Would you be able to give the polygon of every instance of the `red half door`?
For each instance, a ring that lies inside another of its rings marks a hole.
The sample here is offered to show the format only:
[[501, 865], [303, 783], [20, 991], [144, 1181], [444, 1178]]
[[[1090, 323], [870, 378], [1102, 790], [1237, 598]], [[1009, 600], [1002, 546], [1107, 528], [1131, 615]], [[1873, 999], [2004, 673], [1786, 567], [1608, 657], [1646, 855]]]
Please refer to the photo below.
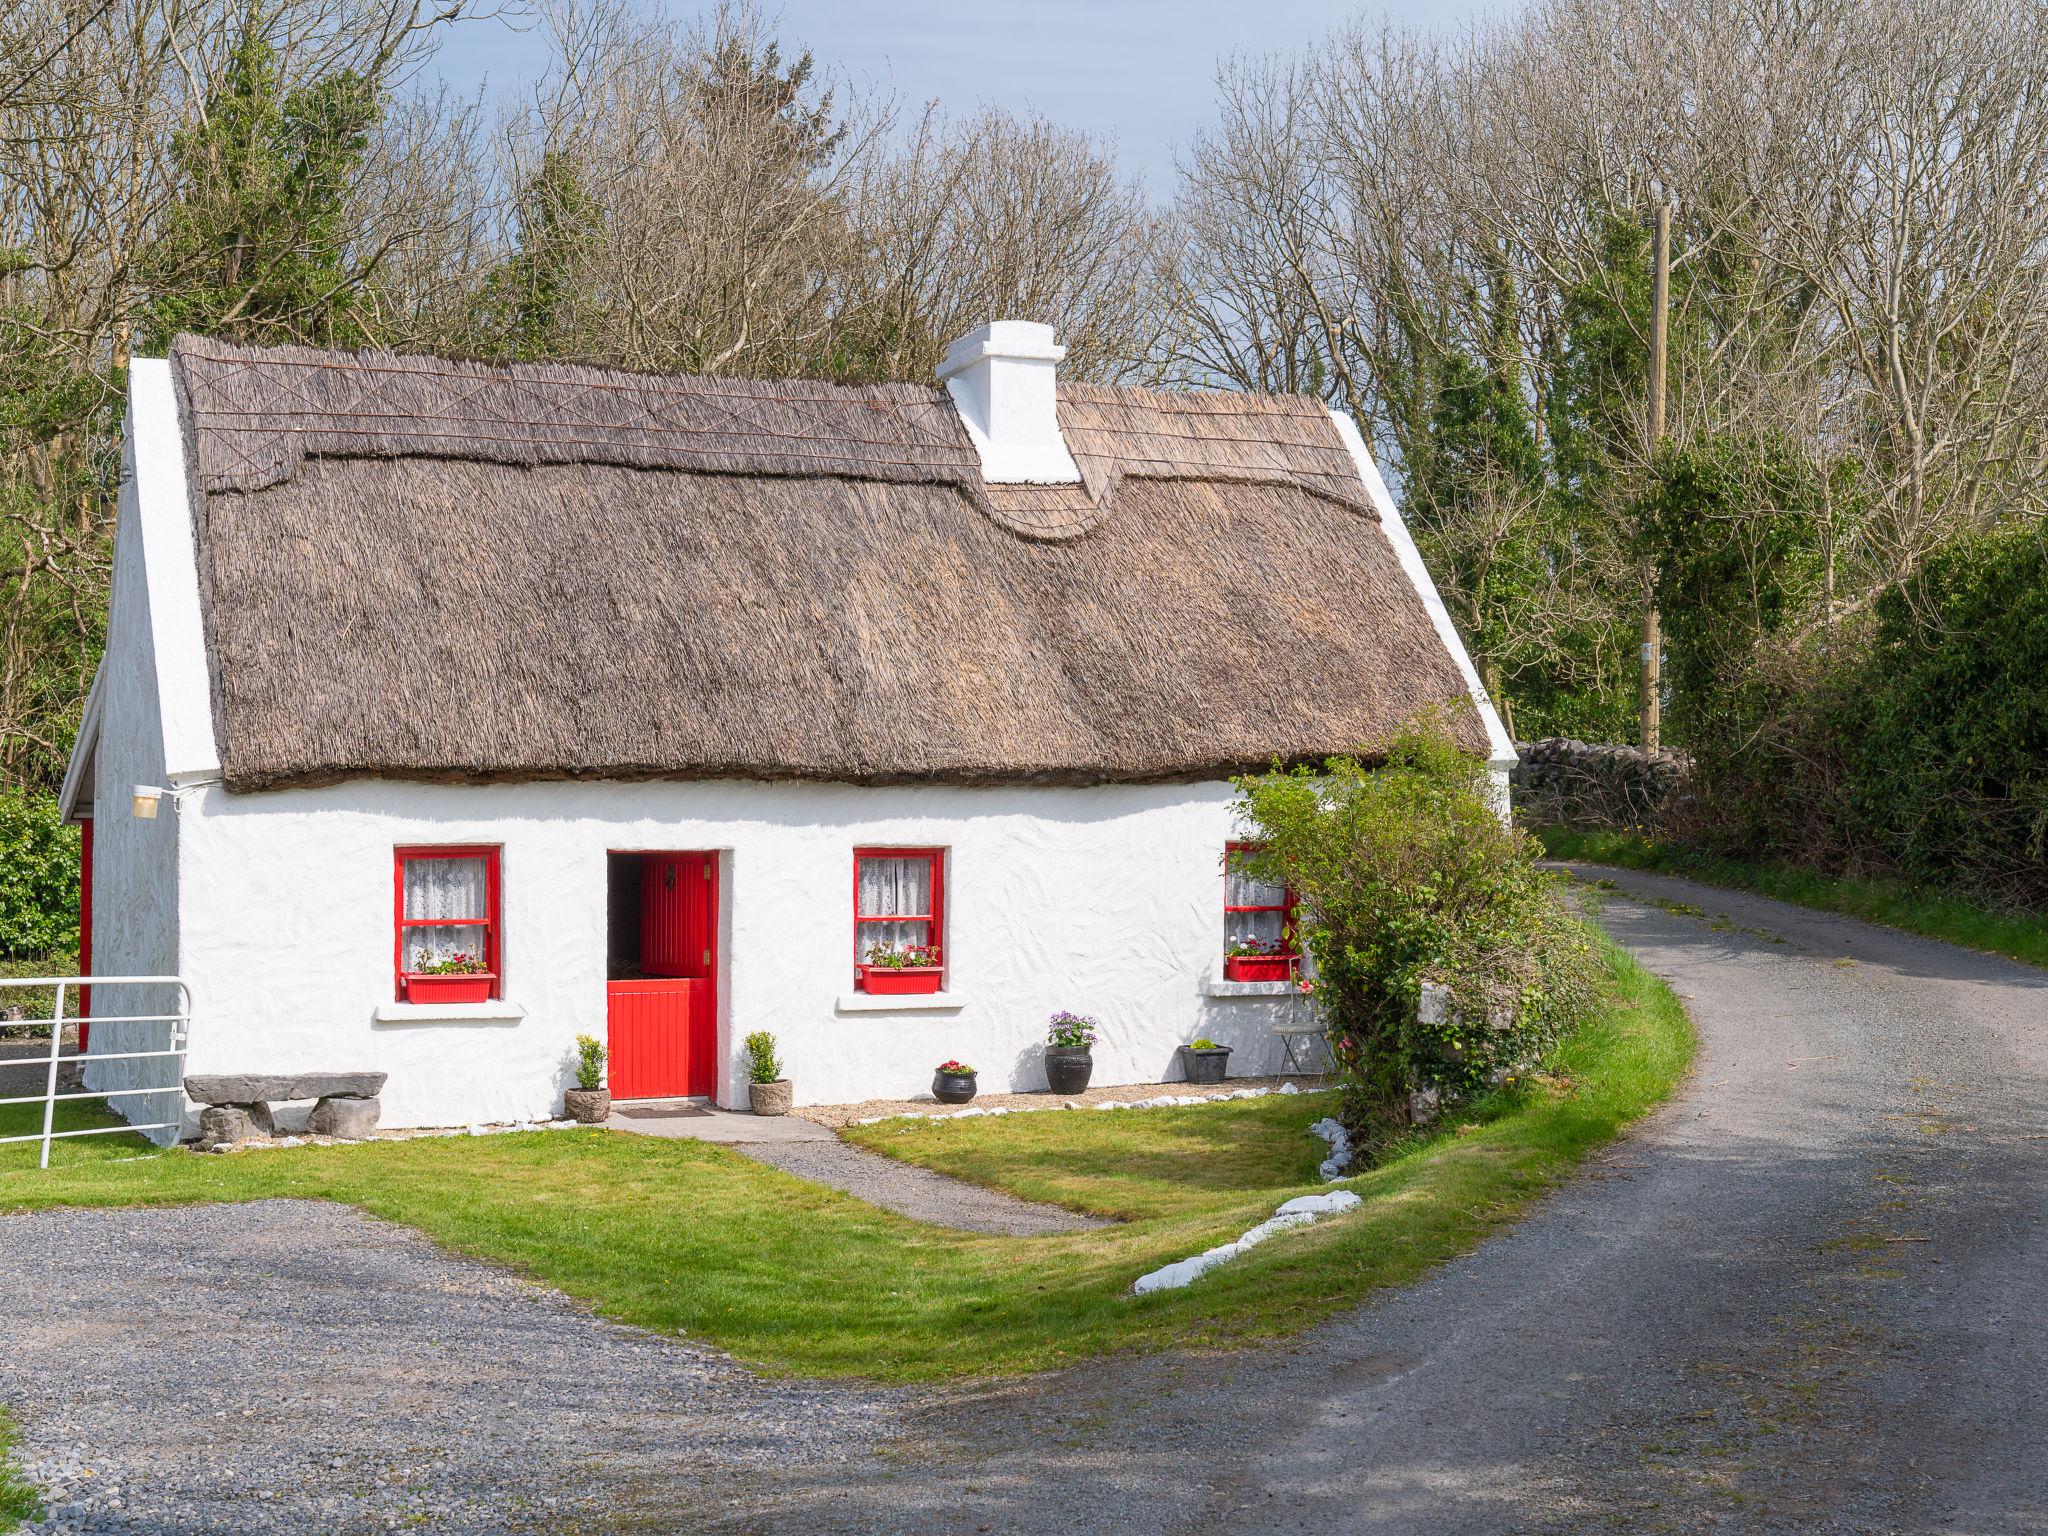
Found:
[[608, 1021], [611, 1091], [618, 1099], [714, 1095], [717, 1073], [716, 919], [718, 898], [717, 855], [709, 852], [644, 855], [641, 877], [641, 978], [608, 982]]

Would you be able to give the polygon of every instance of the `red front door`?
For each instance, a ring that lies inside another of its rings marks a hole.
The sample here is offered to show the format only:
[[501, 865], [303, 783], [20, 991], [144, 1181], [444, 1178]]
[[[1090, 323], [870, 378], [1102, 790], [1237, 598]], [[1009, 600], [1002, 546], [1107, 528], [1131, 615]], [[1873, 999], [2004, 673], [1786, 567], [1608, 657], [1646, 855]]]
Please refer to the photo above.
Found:
[[609, 1085], [615, 1098], [635, 1098], [713, 1095], [717, 1078], [717, 979], [716, 974], [717, 854], [708, 852], [639, 854], [638, 976], [608, 981]]

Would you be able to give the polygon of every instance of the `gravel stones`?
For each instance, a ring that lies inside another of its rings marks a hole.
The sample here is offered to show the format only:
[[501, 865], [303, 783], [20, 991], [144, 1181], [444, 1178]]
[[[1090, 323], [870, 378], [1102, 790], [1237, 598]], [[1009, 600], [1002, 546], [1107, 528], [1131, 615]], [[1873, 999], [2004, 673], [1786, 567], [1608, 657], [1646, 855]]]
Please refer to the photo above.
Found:
[[635, 1530], [713, 1529], [767, 1485], [877, 1467], [872, 1453], [894, 1441], [918, 1399], [899, 1391], [760, 1379], [716, 1351], [599, 1320], [567, 1298], [490, 1266], [446, 1255], [420, 1235], [340, 1205], [300, 1200], [165, 1209], [63, 1210], [0, 1217], [0, 1395], [21, 1425], [20, 1464], [50, 1509], [29, 1531], [84, 1536], [296, 1536], [405, 1529], [450, 1536], [605, 1529], [618, 1504], [641, 1498], [683, 1524], [650, 1519]]
[[732, 1143], [734, 1150], [795, 1175], [846, 1192], [873, 1204], [919, 1221], [966, 1231], [1009, 1236], [1030, 1236], [1085, 1230], [1113, 1224], [1105, 1220], [1018, 1198], [899, 1161], [835, 1140]]

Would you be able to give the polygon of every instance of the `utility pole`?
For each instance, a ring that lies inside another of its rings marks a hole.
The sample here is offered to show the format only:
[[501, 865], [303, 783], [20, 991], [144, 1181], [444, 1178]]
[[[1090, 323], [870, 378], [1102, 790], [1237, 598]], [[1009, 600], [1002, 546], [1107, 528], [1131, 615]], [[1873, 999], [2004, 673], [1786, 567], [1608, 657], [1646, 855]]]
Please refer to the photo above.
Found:
[[[1648, 448], [1653, 460], [1665, 432], [1666, 367], [1672, 206], [1667, 198], [1656, 211], [1648, 400]], [[1654, 559], [1646, 552], [1642, 565], [1643, 602], [1639, 695], [1640, 746], [1652, 753], [1660, 749], [1661, 725], [1661, 625]]]

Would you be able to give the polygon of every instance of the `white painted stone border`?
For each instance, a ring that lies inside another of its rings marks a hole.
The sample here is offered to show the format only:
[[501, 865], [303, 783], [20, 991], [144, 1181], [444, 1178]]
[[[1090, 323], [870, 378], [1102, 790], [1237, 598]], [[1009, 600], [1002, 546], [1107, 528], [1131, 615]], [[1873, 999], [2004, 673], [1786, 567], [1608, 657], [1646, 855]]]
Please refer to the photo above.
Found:
[[1133, 1292], [1141, 1296], [1158, 1290], [1182, 1288], [1213, 1269], [1236, 1258], [1282, 1231], [1315, 1223], [1326, 1216], [1349, 1211], [1362, 1204], [1362, 1197], [1349, 1190], [1319, 1195], [1300, 1196], [1283, 1203], [1272, 1217], [1243, 1233], [1239, 1238], [1146, 1274], [1133, 1283]]
[[939, 1120], [1087, 1109], [1112, 1110], [1194, 1106], [1251, 1099], [1272, 1095], [1292, 1095], [1325, 1090], [1303, 1089], [1290, 1082], [1276, 1088], [1264, 1087], [1243, 1089], [1219, 1095], [1162, 1095], [1136, 1101], [1103, 1101], [1090, 1106], [1071, 1101], [1044, 1105], [969, 1107], [952, 1111], [908, 1111], [853, 1120], [852, 1125], [868, 1125], [903, 1119], [924, 1119]]

